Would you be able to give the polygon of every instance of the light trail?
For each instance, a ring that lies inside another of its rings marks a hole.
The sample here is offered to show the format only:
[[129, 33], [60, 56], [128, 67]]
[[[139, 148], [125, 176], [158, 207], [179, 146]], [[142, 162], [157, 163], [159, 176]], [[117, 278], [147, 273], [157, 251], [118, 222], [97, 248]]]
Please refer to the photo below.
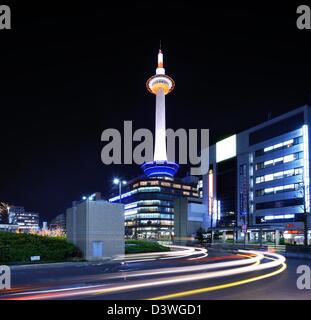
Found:
[[160, 296], [148, 299], [149, 300], [162, 300], [178, 298], [188, 296], [214, 291], [228, 288], [245, 284], [265, 279], [271, 277], [275, 276], [283, 272], [287, 267], [287, 266], [284, 261], [283, 263], [282, 261], [282, 267], [279, 269], [270, 273], [255, 277], [250, 278], [243, 280], [233, 282], [209, 287], [192, 290]]
[[134, 261], [142, 262], [143, 260], [150, 259], [158, 259], [163, 260], [174, 259], [185, 258], [190, 256], [203, 255], [203, 257], [207, 257], [207, 249], [203, 248], [191, 247], [181, 246], [169, 245], [166, 247], [168, 247], [176, 250], [165, 252], [161, 252], [134, 254], [124, 255], [118, 256], [113, 259], [113, 261], [123, 261], [129, 263], [133, 262]]
[[132, 272], [130, 271], [124, 274], [120, 275], [112, 275], [107, 277], [106, 279], [113, 278], [121, 278], [125, 277], [128, 278], [133, 277], [137, 277], [153, 275], [157, 275], [175, 273], [179, 273], [196, 272], [217, 269], [221, 269], [230, 267], [234, 267], [251, 264], [258, 262], [264, 258], [263, 254], [259, 253], [253, 257], [251, 257], [248, 255], [239, 255], [248, 258], [248, 259], [239, 260], [223, 262], [212, 263], [197, 265], [185, 266], [181, 267], [165, 268], [157, 269], [143, 270]]
[[[202, 280], [241, 274], [249, 272], [263, 270], [283, 265], [282, 269], [272, 272], [271, 276], [279, 273], [285, 270], [286, 266], [284, 257], [277, 254], [266, 252], [264, 253], [260, 252], [239, 250], [243, 254], [252, 254], [257, 256], [243, 260], [219, 263], [215, 263], [219, 266], [230, 263], [236, 266], [243, 261], [251, 262], [257, 265], [246, 266], [211, 272], [206, 272], [198, 274], [167, 277], [154, 280], [146, 280], [136, 281], [135, 283], [123, 285], [117, 284], [116, 285], [110, 284], [105, 285], [74, 288], [61, 289], [54, 291], [27, 292], [22, 294], [16, 294], [8, 297], [8, 299], [17, 300], [51, 299], [67, 298], [88, 295], [95, 295], [110, 294], [132, 290], [142, 289], [150, 287], [160, 286], [164, 286], [181, 283]], [[258, 280], [268, 277], [269, 273], [261, 276], [244, 280], [229, 284], [224, 284], [222, 288]], [[259, 264], [262, 259], [267, 256], [276, 259], [270, 262]], [[181, 295], [183, 294], [187, 295], [197, 291], [193, 290], [188, 292], [176, 293]], [[200, 266], [192, 266], [193, 272], [195, 267], [202, 267]], [[204, 288], [207, 290], [213, 290], [210, 288]], [[167, 295], [167, 297], [171, 297], [173, 295]]]

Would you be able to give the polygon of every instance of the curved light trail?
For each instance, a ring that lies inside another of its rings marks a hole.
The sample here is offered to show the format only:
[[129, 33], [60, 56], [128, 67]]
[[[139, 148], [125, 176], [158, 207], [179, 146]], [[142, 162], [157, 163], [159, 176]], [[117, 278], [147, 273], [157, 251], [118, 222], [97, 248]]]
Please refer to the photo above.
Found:
[[[87, 295], [87, 296], [119, 293], [131, 290], [136, 290], [159, 286], [166, 286], [195, 281], [243, 274], [255, 271], [261, 271], [281, 266], [281, 268], [263, 275], [243, 280], [212, 287], [182, 292], [151, 298], [152, 299], [171, 299], [235, 286], [259, 280], [276, 275], [285, 270], [286, 266], [284, 257], [278, 254], [266, 252], [239, 250], [240, 253], [248, 256], [247, 259], [236, 260], [232, 261], [189, 266], [183, 267], [177, 267], [162, 269], [157, 269], [134, 272], [126, 272], [126, 278], [131, 277], [143, 277], [163, 274], [176, 273], [187, 273], [194, 272], [193, 274], [181, 275], [151, 279], [146, 279], [134, 281], [128, 284], [112, 283], [101, 285], [68, 288], [64, 289], [48, 290], [36, 291], [12, 294], [7, 299], [23, 300], [44, 299], [49, 299], [72, 298]], [[271, 261], [262, 263], [263, 258]], [[228, 268], [224, 270], [206, 271], [216, 269], [221, 269]]]
[[277, 270], [263, 275], [242, 280], [229, 283], [226, 283], [221, 285], [211, 286], [209, 287], [192, 290], [165, 295], [160, 296], [148, 299], [149, 300], [161, 300], [174, 299], [189, 296], [205, 293], [209, 292], [228, 288], [245, 284], [265, 279], [271, 277], [275, 276], [283, 272], [287, 267], [287, 266], [284, 261], [283, 263], [282, 261], [282, 266], [281, 268]]
[[[168, 259], [176, 259], [200, 255], [202, 258], [207, 256], [207, 249], [203, 248], [191, 247], [171, 245], [166, 245], [173, 251], [163, 252], [145, 253], [135, 254], [121, 255], [114, 258], [114, 261], [122, 261], [128, 263], [139, 262], [146, 261], [148, 258], [150, 262], [151, 261], [157, 259], [167, 260]], [[196, 257], [192, 259], [197, 259]]]

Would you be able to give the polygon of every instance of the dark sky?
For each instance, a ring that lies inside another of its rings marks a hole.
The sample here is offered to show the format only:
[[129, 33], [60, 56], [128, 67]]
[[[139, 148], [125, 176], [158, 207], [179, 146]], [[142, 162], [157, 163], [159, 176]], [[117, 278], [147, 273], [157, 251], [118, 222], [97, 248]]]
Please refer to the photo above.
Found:
[[167, 126], [173, 128], [209, 128], [212, 141], [243, 130], [266, 120], [270, 111], [272, 117], [307, 103], [311, 87], [311, 30], [300, 31], [296, 27], [296, 3], [289, 5], [282, 2], [272, 7], [270, 2], [245, 5], [241, 3], [202, 6], [190, 0], [186, 3], [170, 1], [146, 4], [132, 2], [129, 6], [116, 2], [108, 5], [105, 1], [75, 1], [72, 5], [46, 1], [40, 5], [27, 1], [15, 1], [11, 4], [12, 16], [12, 30], [0, 30], [0, 61], [1, 65], [0, 90], [1, 125], [0, 130], [1, 151], [0, 164], [0, 200], [25, 207], [29, 210], [40, 212], [43, 218], [49, 219], [65, 210], [72, 201], [97, 190], [107, 192], [115, 175], [128, 179], [140, 173], [138, 166], [103, 166], [100, 155], [103, 144], [100, 139], [103, 130], [109, 128], [123, 128], [123, 120], [134, 120], [134, 128], [154, 128], [154, 114], [155, 98], [145, 90], [145, 81], [154, 73], [160, 38], [164, 49], [166, 72], [176, 80], [176, 90], [167, 97]]

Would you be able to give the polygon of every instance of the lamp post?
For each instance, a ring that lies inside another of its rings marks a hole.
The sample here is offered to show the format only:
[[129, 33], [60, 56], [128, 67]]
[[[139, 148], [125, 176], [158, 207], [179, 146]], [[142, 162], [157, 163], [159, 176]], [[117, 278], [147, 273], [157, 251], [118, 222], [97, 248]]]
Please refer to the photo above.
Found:
[[122, 187], [122, 185], [126, 185], [127, 182], [124, 180], [122, 180], [118, 178], [114, 178], [113, 181], [113, 182], [116, 186], [117, 184], [119, 188], [119, 202], [121, 203]]
[[9, 223], [11, 223], [10, 218], [10, 206], [8, 206], [7, 209], [7, 223], [11, 224]]

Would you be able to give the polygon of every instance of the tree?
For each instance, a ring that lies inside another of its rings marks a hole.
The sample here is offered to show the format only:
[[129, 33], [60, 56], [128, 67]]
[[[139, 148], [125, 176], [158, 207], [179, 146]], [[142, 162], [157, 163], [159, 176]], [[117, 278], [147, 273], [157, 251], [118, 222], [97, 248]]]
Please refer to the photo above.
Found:
[[197, 230], [196, 235], [195, 239], [196, 238], [200, 243], [203, 243], [204, 239], [205, 239], [204, 234], [206, 234], [206, 231], [201, 227]]
[[0, 202], [0, 223], [7, 224], [9, 221], [9, 206], [8, 204], [4, 202]]

